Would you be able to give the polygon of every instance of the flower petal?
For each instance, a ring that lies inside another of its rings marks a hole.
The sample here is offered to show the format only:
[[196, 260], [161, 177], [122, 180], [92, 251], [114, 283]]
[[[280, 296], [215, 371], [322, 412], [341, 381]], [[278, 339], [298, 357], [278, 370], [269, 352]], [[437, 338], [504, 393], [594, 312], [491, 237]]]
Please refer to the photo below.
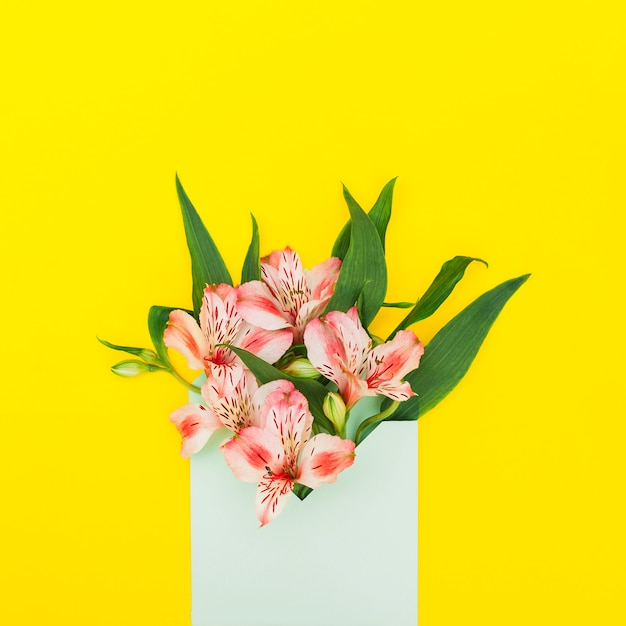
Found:
[[[255, 394], [258, 388], [257, 380], [251, 371], [240, 365], [235, 364], [228, 366], [216, 366], [208, 371], [207, 379], [202, 386], [202, 395], [209, 407], [215, 402], [226, 395], [231, 395], [235, 393], [242, 395], [245, 393], [251, 397]], [[227, 384], [224, 383], [224, 376], [228, 376], [229, 380]], [[223, 369], [231, 373], [222, 374]], [[212, 373], [217, 371], [217, 376]]]
[[311, 300], [303, 304], [299, 310], [294, 325], [294, 344], [302, 343], [303, 335], [306, 325], [312, 320], [322, 315], [328, 301], [327, 299], [323, 300]]
[[[207, 380], [211, 379], [211, 384], [218, 395], [223, 396], [232, 395], [235, 391], [236, 386], [238, 385], [245, 371], [243, 364], [237, 359], [238, 362], [223, 364], [217, 364], [210, 361], [206, 361]], [[229, 354], [233, 354], [230, 350]]]
[[352, 320], [356, 327], [359, 333], [360, 337], [360, 342], [363, 348], [363, 354], [364, 354], [370, 351], [372, 347], [372, 341], [366, 330], [364, 328], [362, 324], [359, 316], [357, 307], [353, 306], [347, 311], [346, 315]]
[[243, 348], [269, 363], [274, 363], [282, 357], [292, 344], [293, 340], [293, 334], [289, 329], [281, 330], [266, 330], [255, 327], [244, 321], [241, 325], [238, 334], [233, 343], [237, 347]]
[[292, 493], [293, 484], [293, 480], [284, 477], [278, 478], [267, 477], [260, 481], [258, 487], [255, 502], [255, 507], [257, 516], [263, 526], [273, 520], [284, 508]]
[[240, 315], [249, 323], [260, 328], [267, 330], [274, 330], [287, 328], [291, 325], [279, 303], [272, 295], [268, 287], [263, 283], [259, 281], [250, 281], [242, 285], [237, 288], [237, 308]]
[[266, 256], [261, 259], [261, 265], [266, 267], [272, 268], [278, 271], [280, 262], [284, 250], [273, 250], [270, 254]]
[[293, 383], [284, 379], [280, 379], [265, 384], [259, 387], [252, 397], [253, 412], [255, 416], [256, 421], [253, 425], [264, 428], [266, 423], [267, 413], [271, 409], [271, 405], [266, 402], [267, 396], [276, 391], [287, 393], [294, 389]]
[[342, 373], [342, 364], [346, 358], [344, 345], [334, 328], [323, 318], [317, 318], [308, 323], [304, 332], [304, 342], [307, 349], [307, 356], [316, 369], [324, 376], [338, 384], [338, 380]]
[[[268, 259], [261, 259], [261, 270], [263, 279], [273, 296], [279, 304], [285, 317], [293, 324], [301, 306], [310, 299], [310, 293], [299, 254], [287, 247], [277, 255], [275, 250]], [[279, 261], [276, 267], [276, 260]]]
[[243, 320], [237, 311], [236, 302], [236, 289], [229, 285], [208, 285], [204, 291], [203, 301], [200, 313], [200, 324], [209, 344], [211, 351], [209, 355], [214, 361], [213, 352], [217, 344], [226, 343], [231, 343], [238, 332], [239, 326]]
[[220, 386], [221, 382], [210, 375], [202, 387], [202, 395], [211, 409], [220, 420], [223, 425], [231, 431], [236, 433], [249, 426], [258, 425], [254, 413], [251, 397], [258, 387], [256, 380], [250, 371], [245, 371], [238, 383], [229, 393], [224, 393], [224, 388]]
[[188, 457], [202, 449], [214, 432], [223, 426], [222, 422], [218, 418], [215, 414], [206, 407], [196, 403], [189, 403], [176, 410], [170, 415], [170, 419], [176, 426], [182, 437], [182, 441], [181, 456]]
[[314, 489], [321, 485], [335, 482], [338, 474], [352, 465], [355, 458], [355, 443], [350, 440], [346, 440], [336, 436], [322, 433], [315, 436], [304, 446], [300, 461], [297, 482]]
[[366, 370], [366, 356], [371, 348], [372, 342], [369, 336], [363, 327], [358, 316], [358, 312], [356, 307], [352, 307], [347, 313], [336, 311], [332, 311], [326, 315], [324, 319], [329, 323], [343, 344], [345, 356], [343, 360], [343, 367], [359, 377], [363, 376]]
[[367, 382], [351, 372], [343, 371], [337, 383], [339, 392], [346, 406], [346, 409], [349, 410], [362, 398], [366, 396], [375, 396], [376, 392], [368, 387]]
[[412, 331], [399, 331], [391, 341], [376, 346], [369, 354], [367, 363], [368, 367], [367, 380], [369, 386], [375, 388], [388, 381], [400, 381], [404, 376], [418, 367], [424, 350], [423, 345]]
[[267, 395], [262, 411], [264, 417], [266, 431], [274, 433], [278, 437], [285, 452], [285, 457], [282, 465], [295, 473], [299, 452], [310, 436], [313, 422], [313, 417], [309, 410], [308, 402], [305, 396], [294, 388], [292, 384], [292, 389], [287, 391], [279, 389]]
[[200, 369], [204, 368], [204, 359], [209, 353], [210, 349], [207, 341], [199, 326], [193, 317], [184, 311], [180, 310], [175, 310], [170, 313], [168, 325], [164, 332], [164, 342], [167, 347], [175, 349], [183, 355], [186, 359], [188, 364], [191, 369]]
[[324, 306], [331, 299], [338, 278], [342, 263], [340, 259], [335, 257], [331, 257], [325, 261], [316, 265], [304, 274], [311, 293], [311, 300], [318, 300], [322, 301]]
[[222, 446], [226, 462], [237, 478], [245, 482], [259, 482], [265, 476], [269, 474], [279, 474], [282, 470], [282, 462], [284, 455], [284, 451], [279, 439], [276, 435], [258, 427], [252, 426], [242, 430]]
[[405, 401], [416, 394], [413, 391], [409, 383], [410, 382], [391, 381], [378, 383], [375, 387], [369, 388], [378, 394], [383, 395], [395, 401]]

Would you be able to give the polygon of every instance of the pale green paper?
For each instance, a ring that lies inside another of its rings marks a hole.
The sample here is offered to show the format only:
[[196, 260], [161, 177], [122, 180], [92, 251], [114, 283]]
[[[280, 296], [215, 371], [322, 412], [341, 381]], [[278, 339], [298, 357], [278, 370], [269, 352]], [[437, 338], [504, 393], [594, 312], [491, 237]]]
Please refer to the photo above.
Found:
[[[206, 448], [191, 459], [192, 593], [192, 626], [417, 626], [417, 422], [385, 422], [358, 447], [355, 464], [339, 476], [335, 484], [322, 486], [302, 501], [293, 496], [282, 513], [267, 526], [260, 528], [254, 512], [255, 485], [243, 483], [235, 479], [224, 461], [218, 445], [229, 433], [217, 433]], [[364, 417], [376, 412], [376, 399], [366, 398], [370, 410]]]

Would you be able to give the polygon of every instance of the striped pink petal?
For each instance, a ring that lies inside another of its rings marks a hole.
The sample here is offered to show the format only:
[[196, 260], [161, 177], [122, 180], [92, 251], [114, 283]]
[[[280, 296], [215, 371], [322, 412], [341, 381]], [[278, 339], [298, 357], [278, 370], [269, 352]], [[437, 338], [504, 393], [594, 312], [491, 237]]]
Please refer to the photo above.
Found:
[[259, 387], [252, 397], [253, 412], [255, 421], [254, 425], [264, 428], [267, 421], [267, 416], [272, 407], [271, 401], [267, 402], [267, 397], [274, 392], [288, 393], [294, 388], [293, 384], [289, 381], [281, 379], [267, 383]]
[[234, 375], [231, 380], [232, 384], [232, 388], [226, 389], [221, 376], [217, 377], [213, 375], [212, 371], [208, 372], [207, 379], [202, 386], [202, 396], [208, 406], [212, 406], [216, 402], [227, 395], [231, 395], [236, 392], [239, 395], [248, 395], [252, 396], [258, 390], [258, 384], [255, 377], [250, 371], [239, 366], [236, 366], [238, 373], [238, 379]]
[[303, 335], [307, 324], [312, 320], [321, 316], [325, 309], [329, 299], [322, 300], [311, 300], [303, 304], [297, 315], [294, 326], [294, 343], [302, 343]]
[[274, 519], [284, 508], [291, 496], [294, 482], [292, 478], [284, 477], [276, 478], [272, 476], [268, 476], [259, 481], [255, 502], [255, 508], [257, 516], [261, 523], [261, 526], [264, 526]]
[[239, 313], [246, 321], [255, 326], [268, 330], [273, 330], [289, 328], [291, 324], [280, 304], [276, 298], [272, 295], [268, 287], [260, 281], [251, 281], [241, 285], [237, 289], [237, 308]]
[[367, 382], [358, 376], [349, 371], [345, 371], [339, 376], [337, 384], [339, 392], [346, 406], [346, 410], [350, 410], [363, 397], [376, 395], [376, 391], [368, 387]]
[[218, 419], [216, 415], [206, 407], [202, 405], [194, 403], [189, 403], [178, 409], [171, 414], [170, 419], [176, 426], [182, 437], [182, 441], [181, 456], [188, 457], [202, 449], [214, 432], [223, 426], [222, 422]]
[[310, 437], [313, 421], [313, 417], [309, 410], [308, 402], [305, 396], [294, 388], [291, 382], [291, 389], [285, 390], [286, 385], [268, 394], [265, 404], [268, 409], [265, 419], [265, 429], [278, 437], [285, 453], [283, 464], [295, 476], [298, 457], [301, 447]]
[[204, 358], [209, 352], [209, 346], [207, 340], [194, 318], [183, 310], [175, 310], [170, 313], [168, 325], [164, 333], [164, 342], [167, 347], [175, 349], [183, 355], [186, 359], [188, 364], [191, 369], [200, 369], [204, 368]]
[[269, 290], [293, 325], [298, 311], [304, 303], [308, 301], [311, 297], [299, 254], [287, 246], [283, 251], [275, 251], [268, 257], [261, 259], [261, 269], [263, 281], [268, 286]]
[[266, 330], [252, 326], [248, 322], [243, 321], [240, 327], [238, 334], [233, 342], [234, 346], [239, 347], [248, 351], [269, 363], [274, 363], [280, 359], [291, 346], [293, 341], [293, 335], [291, 331], [287, 329], [283, 330]]
[[267, 269], [271, 268], [277, 271], [279, 270], [279, 266], [283, 255], [284, 250], [273, 250], [270, 254], [266, 256], [261, 259], [261, 264]]
[[399, 331], [391, 341], [376, 346], [368, 355], [367, 364], [368, 371], [366, 378], [369, 387], [375, 389], [380, 393], [396, 400], [405, 400], [414, 395], [407, 383], [401, 383], [401, 379], [410, 372], [418, 368], [424, 350], [423, 345], [412, 331]]
[[250, 371], [245, 370], [237, 384], [226, 393], [222, 381], [210, 375], [202, 387], [202, 395], [210, 408], [226, 428], [235, 433], [249, 426], [258, 425], [251, 396], [255, 393], [258, 387], [256, 380]]
[[237, 312], [236, 303], [236, 293], [234, 288], [225, 284], [207, 286], [204, 291], [202, 307], [200, 313], [200, 324], [209, 346], [209, 351], [206, 356], [215, 363], [226, 363], [234, 361], [234, 354], [217, 344], [233, 343], [238, 334], [240, 325], [243, 321]]
[[371, 348], [372, 344], [371, 339], [363, 327], [358, 316], [358, 312], [356, 307], [352, 307], [347, 313], [336, 311], [331, 311], [324, 318], [333, 329], [343, 345], [344, 355], [343, 365], [345, 369], [360, 377], [365, 373], [366, 361], [367, 355]]
[[282, 463], [284, 455], [284, 451], [279, 439], [276, 435], [258, 427], [252, 426], [242, 430], [222, 446], [226, 462], [237, 478], [245, 482], [259, 482], [266, 476], [280, 473], [282, 469]]
[[378, 383], [374, 386], [368, 388], [374, 393], [386, 396], [395, 401], [405, 401], [416, 394], [412, 390], [411, 385], [407, 382], [395, 381], [382, 382]]
[[246, 371], [242, 363], [238, 360], [232, 363], [220, 364], [208, 360], [205, 362], [207, 378], [212, 380], [212, 384], [221, 396], [227, 396], [233, 394], [242, 377]]
[[341, 377], [346, 356], [344, 345], [340, 337], [333, 326], [324, 318], [317, 318], [307, 324], [304, 334], [304, 341], [307, 351], [308, 358], [314, 366], [322, 375], [338, 384], [339, 378]]
[[327, 434], [318, 434], [308, 441], [302, 452], [299, 468], [299, 472], [296, 481], [297, 482], [314, 489], [321, 485], [335, 482], [338, 474], [352, 465], [355, 458], [355, 442]]
[[333, 294], [335, 285], [338, 279], [342, 263], [340, 259], [335, 257], [331, 257], [325, 261], [316, 265], [307, 272], [305, 272], [306, 281], [311, 292], [311, 299], [323, 302], [324, 307]]

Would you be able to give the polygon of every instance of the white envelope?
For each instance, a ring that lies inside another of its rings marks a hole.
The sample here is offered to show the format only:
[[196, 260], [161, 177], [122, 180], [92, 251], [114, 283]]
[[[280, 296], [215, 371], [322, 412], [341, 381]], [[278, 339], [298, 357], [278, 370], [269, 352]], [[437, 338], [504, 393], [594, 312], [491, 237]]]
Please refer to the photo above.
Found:
[[322, 486], [302, 501], [293, 495], [283, 512], [267, 526], [260, 528], [254, 511], [255, 485], [238, 481], [227, 466], [218, 445], [225, 439], [218, 432], [205, 448], [191, 458], [192, 615], [192, 626], [417, 626], [417, 422], [384, 422], [358, 447], [354, 465], [339, 475], [336, 483]]

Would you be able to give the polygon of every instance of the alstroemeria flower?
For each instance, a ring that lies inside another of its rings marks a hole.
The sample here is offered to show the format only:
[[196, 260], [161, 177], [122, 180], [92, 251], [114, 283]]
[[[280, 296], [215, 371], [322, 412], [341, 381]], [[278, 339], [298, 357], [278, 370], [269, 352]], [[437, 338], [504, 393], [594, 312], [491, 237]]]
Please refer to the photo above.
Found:
[[292, 344], [293, 336], [288, 330], [268, 330], [254, 327], [243, 319], [236, 309], [236, 289], [226, 284], [206, 286], [200, 313], [200, 326], [191, 315], [179, 309], [170, 313], [168, 326], [164, 334], [165, 345], [178, 351], [185, 357], [191, 369], [203, 369], [208, 377], [213, 376], [229, 389], [234, 388], [243, 373], [243, 364], [231, 350], [219, 344], [228, 343], [236, 347], [243, 348], [270, 363], [276, 362]]
[[354, 442], [326, 434], [319, 434], [309, 439], [313, 421], [306, 398], [288, 382], [288, 387], [276, 390], [268, 394], [264, 403], [264, 421], [258, 426], [251, 426], [242, 430], [222, 446], [226, 461], [236, 477], [244, 481], [258, 483], [255, 505], [257, 515], [263, 527], [282, 511], [291, 494], [295, 483], [299, 483], [314, 489], [321, 485], [335, 482], [338, 474], [354, 463]]
[[275, 390], [289, 390], [291, 383], [281, 380], [271, 382], [259, 388], [256, 378], [249, 370], [244, 370], [242, 375], [234, 386], [225, 389], [220, 380], [210, 375], [203, 385], [201, 391], [205, 404], [189, 403], [171, 413], [170, 419], [176, 426], [182, 438], [181, 456], [188, 457], [200, 451], [217, 430], [225, 428], [234, 433], [250, 426], [259, 426], [265, 418], [264, 403], [266, 396]]
[[277, 250], [261, 260], [262, 281], [249, 281], [237, 288], [237, 309], [245, 320], [254, 325], [267, 330], [272, 330], [289, 328], [294, 334], [294, 343], [301, 343], [305, 326], [311, 320], [321, 315], [332, 295], [341, 267], [341, 260], [333, 257], [315, 266], [306, 273], [303, 269], [299, 255], [288, 247], [283, 250]]
[[404, 401], [415, 395], [408, 382], [402, 382], [402, 378], [418, 367], [423, 351], [423, 345], [412, 331], [399, 331], [392, 340], [372, 348], [372, 342], [360, 321], [356, 307], [352, 307], [347, 313], [332, 311], [322, 318], [315, 319], [307, 325], [304, 335], [304, 341], [309, 359], [322, 375], [336, 383], [347, 408], [351, 409], [361, 397], [381, 394], [398, 401]]

